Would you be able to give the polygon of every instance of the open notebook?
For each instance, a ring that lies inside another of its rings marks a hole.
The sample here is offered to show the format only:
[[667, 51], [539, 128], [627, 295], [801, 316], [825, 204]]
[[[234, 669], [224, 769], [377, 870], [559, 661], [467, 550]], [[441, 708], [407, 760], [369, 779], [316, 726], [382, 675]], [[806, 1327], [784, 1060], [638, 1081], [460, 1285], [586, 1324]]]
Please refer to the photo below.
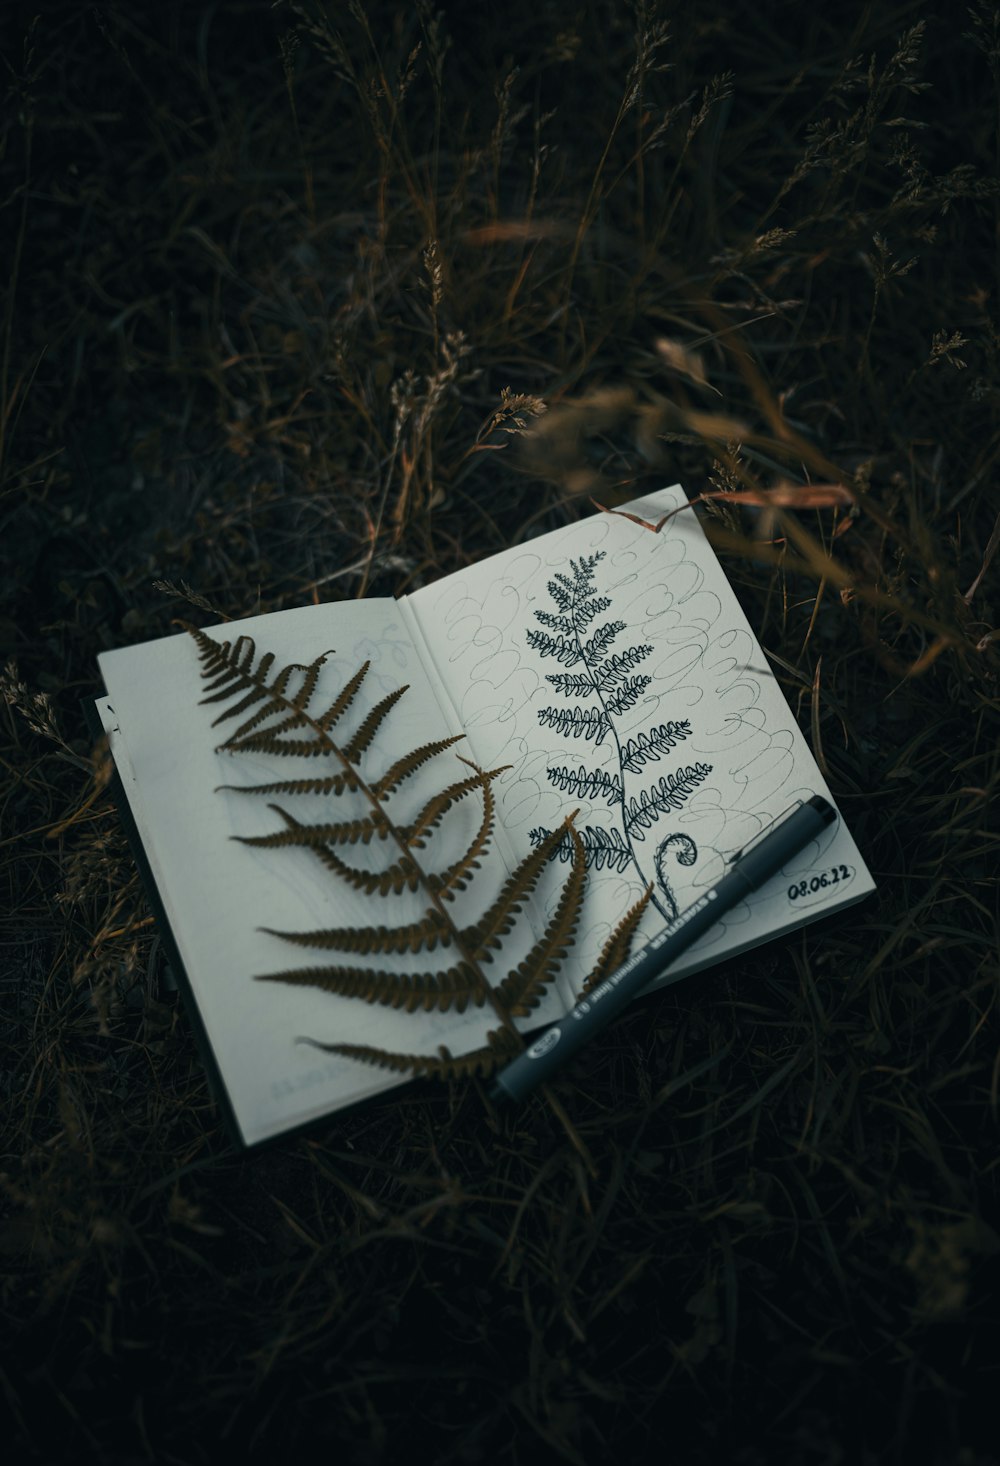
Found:
[[[798, 799], [830, 793], [694, 513], [684, 511], [655, 534], [620, 514], [600, 514], [490, 558], [400, 600], [375, 599], [288, 610], [207, 629], [217, 643], [248, 635], [280, 665], [326, 656], [313, 705], [327, 706], [364, 661], [371, 664], [352, 727], [380, 699], [407, 683], [409, 689], [382, 725], [367, 756], [376, 777], [409, 749], [459, 733], [465, 738], [412, 776], [411, 796], [431, 793], [467, 772], [458, 755], [499, 774], [494, 782], [496, 833], [466, 894], [470, 922], [516, 864], [574, 809], [588, 864], [587, 892], [577, 938], [542, 1004], [521, 1026], [535, 1028], [569, 1010], [611, 930], [650, 883], [654, 894], [635, 940], [645, 941], [721, 875], [728, 860]], [[277, 933], [417, 920], [427, 903], [417, 892], [404, 891], [379, 902], [337, 881], [309, 849], [265, 849], [241, 840], [283, 827], [280, 814], [237, 788], [293, 777], [302, 770], [263, 752], [234, 755], [216, 750], [233, 725], [213, 727], [195, 641], [183, 633], [100, 656], [107, 696], [97, 702], [152, 884], [225, 1107], [243, 1144], [253, 1145], [406, 1080], [295, 1040], [367, 1044], [406, 1053], [464, 1052], [481, 1046], [489, 1011], [409, 1012], [258, 978], [331, 955], [294, 953]], [[873, 890], [872, 880], [842, 820], [774, 880], [698, 942], [660, 981], [671, 982], [853, 902]], [[569, 843], [558, 849], [506, 946], [500, 975], [528, 949], [557, 902], [569, 868]], [[436, 860], [465, 847], [482, 818], [482, 800], [469, 798], [453, 809], [437, 834]], [[293, 803], [298, 821], [342, 819], [358, 811], [311, 793]], [[650, 522], [686, 501], [678, 485], [625, 506]], [[402, 972], [445, 965], [430, 955], [377, 958]]]

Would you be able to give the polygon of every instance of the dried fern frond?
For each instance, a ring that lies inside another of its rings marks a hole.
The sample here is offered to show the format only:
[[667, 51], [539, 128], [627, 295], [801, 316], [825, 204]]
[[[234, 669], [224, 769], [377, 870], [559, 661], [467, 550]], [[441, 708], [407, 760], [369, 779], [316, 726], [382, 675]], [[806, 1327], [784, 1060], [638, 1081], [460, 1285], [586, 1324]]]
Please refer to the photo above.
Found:
[[654, 888], [650, 883], [642, 896], [628, 911], [609, 936], [602, 949], [594, 968], [584, 981], [581, 994], [587, 994], [618, 969], [628, 959], [635, 933], [650, 903]]
[[398, 759], [383, 776], [372, 785], [373, 791], [379, 799], [385, 799], [402, 785], [404, 781], [413, 775], [431, 759], [457, 742], [464, 740], [465, 734], [460, 734], [426, 744]]
[[281, 816], [286, 822], [286, 829], [257, 836], [232, 836], [238, 841], [249, 846], [274, 849], [301, 846], [316, 848], [339, 844], [367, 844], [375, 837], [386, 839], [389, 832], [385, 820], [375, 815], [337, 822], [302, 824], [277, 805], [271, 804], [267, 807]]
[[289, 932], [263, 927], [258, 930], [299, 946], [361, 954], [412, 953], [433, 949], [439, 945], [450, 945], [454, 939], [453, 931], [443, 916], [431, 907], [419, 921], [395, 927], [348, 927], [321, 929], [303, 932]]
[[479, 960], [492, 961], [491, 950], [499, 947], [502, 939], [510, 930], [516, 917], [536, 886], [546, 864], [567, 833], [568, 823], [552, 832], [523, 859], [505, 883], [493, 904], [478, 922], [464, 929], [461, 934], [463, 943], [473, 950]]
[[539, 1005], [545, 985], [555, 977], [559, 964], [573, 940], [581, 909], [586, 876], [586, 859], [583, 843], [573, 826], [568, 821], [568, 831], [574, 850], [571, 868], [555, 911], [545, 930], [528, 955], [501, 983], [498, 991], [504, 1007], [517, 1016], [525, 1015]]
[[[219, 714], [212, 727], [256, 706], [256, 711], [220, 745], [228, 752], [244, 751], [294, 756], [330, 751], [323, 739], [350, 708], [368, 673], [370, 662], [365, 662], [346, 684], [332, 704], [315, 718], [309, 712], [323, 666], [333, 651], [325, 651], [307, 664], [292, 662], [282, 668], [268, 681], [276, 657], [272, 652], [263, 653], [258, 661], [254, 638], [243, 635], [234, 642], [217, 642], [203, 631], [182, 620], [181, 624], [196, 642], [206, 685], [201, 704], [221, 702], [243, 693], [238, 702]], [[405, 688], [400, 688], [373, 709], [352, 740], [361, 754]], [[283, 739], [285, 733], [312, 726], [313, 739]], [[295, 673], [303, 674], [296, 692], [289, 691]], [[264, 728], [269, 717], [280, 719]]]
[[487, 1045], [457, 1057], [453, 1056], [445, 1045], [439, 1045], [437, 1056], [392, 1052], [372, 1046], [347, 1043], [326, 1044], [307, 1038], [298, 1040], [325, 1052], [337, 1054], [412, 1077], [432, 1077], [440, 1079], [468, 1078], [478, 1076], [487, 1077], [521, 1051], [520, 1042], [506, 1028], [498, 1028], [487, 1032]]
[[217, 790], [254, 794], [330, 794], [341, 795], [345, 790], [356, 791], [360, 786], [359, 777], [352, 769], [329, 776], [278, 781], [261, 784], [244, 786], [228, 784], [217, 786]]
[[329, 708], [317, 720], [317, 726], [327, 732], [331, 730], [351, 706], [359, 690], [370, 667], [370, 661], [365, 661], [345, 686]]
[[495, 806], [489, 781], [484, 774], [480, 780], [483, 794], [483, 816], [480, 826], [463, 854], [443, 873], [429, 876], [429, 885], [433, 894], [449, 902], [468, 885], [473, 873], [479, 866], [482, 858], [489, 846], [495, 817]]
[[[260, 929], [296, 946], [368, 956], [422, 952], [442, 945], [456, 951], [452, 964], [438, 972], [393, 972], [382, 968], [318, 964], [258, 975], [256, 980], [317, 989], [406, 1011], [464, 1012], [469, 1006], [491, 1005], [502, 1025], [487, 1035], [487, 1046], [456, 1059], [443, 1047], [438, 1057], [389, 1053], [372, 1045], [310, 1043], [322, 1049], [406, 1073], [452, 1077], [490, 1071], [522, 1048], [513, 1020], [536, 1007], [572, 940], [581, 911], [586, 864], [583, 842], [572, 828], [572, 817], [533, 848], [508, 877], [480, 920], [460, 929], [448, 906], [473, 880], [493, 837], [496, 814], [492, 783], [505, 769], [484, 770], [462, 758], [469, 773], [427, 796], [406, 822], [390, 814], [387, 804], [417, 772], [459, 740], [459, 736], [434, 740], [404, 753], [379, 777], [369, 781], [363, 771], [373, 744], [407, 687], [396, 688], [370, 709], [343, 744], [334, 740], [333, 731], [355, 702], [370, 667], [364, 663], [323, 711], [310, 711], [327, 655], [276, 669], [272, 652], [259, 656], [251, 637], [219, 643], [192, 627], [209, 693], [203, 701], [225, 704], [215, 724], [251, 713], [219, 748], [229, 754], [251, 753], [294, 758], [328, 758], [338, 765], [333, 773], [226, 788], [242, 793], [325, 796], [338, 801], [352, 794], [367, 801], [368, 811], [304, 823], [279, 804], [269, 804], [284, 828], [235, 838], [248, 847], [270, 851], [302, 849], [317, 857], [332, 875], [362, 895], [383, 897], [423, 887], [429, 903], [422, 917], [397, 925], [343, 926], [296, 932]], [[554, 913], [528, 955], [495, 987], [481, 970], [516, 922], [551, 856], [565, 843], [573, 860]], [[457, 806], [478, 791], [483, 815], [462, 852], [444, 869], [425, 868], [418, 856]], [[399, 855], [378, 871], [354, 865], [343, 856], [343, 846], [395, 843]]]
[[408, 689], [408, 685], [403, 685], [384, 698], [368, 715], [355, 735], [343, 749], [343, 755], [350, 763], [357, 763], [370, 746], [377, 732], [391, 710]]
[[464, 1012], [470, 1003], [481, 1007], [487, 999], [471, 968], [464, 962], [437, 973], [393, 973], [382, 970], [348, 967], [309, 967], [256, 976], [256, 980], [312, 987], [347, 997], [354, 997], [409, 1012], [431, 1010]]
[[432, 796], [425, 804], [413, 822], [404, 828], [404, 839], [410, 849], [421, 849], [427, 843], [427, 839], [440, 824], [449, 810], [469, 794], [483, 787], [484, 781], [492, 781], [505, 771], [506, 767], [484, 772], [477, 770], [473, 776], [461, 781], [457, 781], [444, 790]]
[[337, 875], [355, 889], [369, 895], [380, 895], [399, 894], [404, 890], [416, 890], [421, 880], [421, 871], [415, 861], [405, 854], [391, 866], [381, 872], [374, 872], [350, 865], [339, 857], [335, 851], [324, 845], [309, 846], [329, 871]]
[[[343, 996], [356, 997], [412, 1012], [419, 1009], [464, 1012], [470, 1001], [481, 1007], [485, 997], [469, 964], [461, 962], [438, 974], [396, 974], [368, 969], [337, 967], [311, 967], [270, 974], [257, 980], [271, 980], [296, 985], [317, 987]], [[538, 1006], [545, 986], [552, 981], [572, 940], [581, 910], [586, 867], [582, 842], [572, 827], [571, 817], [551, 838], [552, 845], [567, 833], [576, 843], [576, 857], [553, 916], [525, 959], [494, 990], [506, 1014], [521, 1017]], [[532, 850], [513, 873], [476, 934], [473, 955], [478, 957], [487, 940], [498, 946], [497, 932], [508, 930], [552, 851], [543, 846]], [[341, 943], [344, 934], [335, 931], [301, 935], [277, 933], [302, 945], [328, 946]], [[367, 933], [352, 928], [351, 940], [357, 950], [374, 950]], [[426, 930], [426, 921], [406, 928], [407, 935], [420, 941]], [[461, 934], [462, 946], [469, 950], [468, 930]]]
[[220, 750], [229, 753], [246, 752], [285, 757], [319, 757], [326, 751], [322, 743], [315, 738], [287, 739], [280, 736], [291, 727], [300, 725], [290, 718], [273, 729], [258, 730], [237, 741], [229, 740], [220, 746]]

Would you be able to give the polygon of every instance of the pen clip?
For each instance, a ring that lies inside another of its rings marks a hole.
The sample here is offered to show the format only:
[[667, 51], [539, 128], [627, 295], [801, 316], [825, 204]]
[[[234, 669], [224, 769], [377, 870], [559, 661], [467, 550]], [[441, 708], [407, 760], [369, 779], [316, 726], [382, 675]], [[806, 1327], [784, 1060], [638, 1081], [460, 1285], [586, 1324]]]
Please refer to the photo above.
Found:
[[728, 858], [727, 865], [733, 865], [742, 858], [757, 844], [767, 836], [796, 809], [804, 804], [804, 800], [799, 798], [790, 805], [778, 816], [754, 835], [752, 839]]

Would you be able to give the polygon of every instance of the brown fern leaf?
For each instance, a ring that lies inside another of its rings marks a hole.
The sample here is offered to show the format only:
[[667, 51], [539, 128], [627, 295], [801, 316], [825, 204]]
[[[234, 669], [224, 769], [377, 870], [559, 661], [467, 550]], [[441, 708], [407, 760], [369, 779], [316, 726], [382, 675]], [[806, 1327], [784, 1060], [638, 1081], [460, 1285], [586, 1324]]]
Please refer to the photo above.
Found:
[[268, 704], [231, 735], [219, 747], [219, 752], [250, 751], [253, 746], [251, 740], [258, 736], [257, 729], [270, 739], [274, 739], [294, 729], [302, 729], [308, 725], [308, 715], [300, 711], [293, 712], [264, 728], [263, 726], [267, 718], [283, 708], [283, 704]]
[[[354, 888], [370, 895], [399, 894], [403, 889], [416, 890], [421, 875], [419, 869], [413, 860], [405, 856], [382, 872], [373, 872], [352, 866], [343, 860], [328, 846], [320, 844], [308, 846], [326, 867]], [[287, 812], [283, 812], [286, 819], [291, 819]]]
[[[236, 742], [229, 740], [220, 746], [218, 751], [231, 752], [252, 752], [272, 754], [280, 756], [316, 757], [328, 751], [322, 742], [316, 738], [288, 740], [278, 737], [281, 727], [272, 730], [259, 730]], [[292, 720], [287, 720], [283, 727], [294, 726]]]
[[356, 791], [360, 786], [360, 778], [352, 771], [344, 771], [331, 776], [280, 781], [265, 784], [244, 786], [227, 784], [216, 786], [216, 789], [251, 794], [331, 794], [340, 795], [346, 790]]
[[[211, 678], [201, 703], [222, 702], [245, 690], [245, 696], [214, 719], [213, 727], [254, 707], [256, 711], [229, 736], [221, 747], [227, 751], [248, 751], [306, 755], [327, 750], [317, 739], [317, 746], [299, 741], [278, 741], [283, 734], [311, 723], [307, 710], [317, 686], [320, 672], [331, 652], [324, 652], [308, 664], [291, 663], [280, 670], [272, 683], [265, 681], [275, 659], [273, 653], [264, 653], [255, 669], [256, 647], [251, 637], [240, 637], [236, 643], [217, 643], [197, 628], [182, 622], [198, 645], [204, 677]], [[327, 732], [352, 703], [371, 665], [366, 662], [349, 680], [331, 706], [316, 721], [316, 726]], [[287, 691], [295, 672], [304, 673], [300, 687], [291, 697]], [[261, 726], [278, 712], [286, 715], [265, 729]]]
[[[202, 676], [206, 680], [205, 695], [200, 701], [204, 704], [222, 701], [232, 696], [238, 690], [263, 687], [266, 675], [274, 661], [274, 653], [265, 653], [255, 675], [252, 669], [257, 650], [253, 638], [241, 635], [234, 644], [228, 641], [217, 643], [203, 631], [184, 621], [176, 622], [190, 633], [196, 642], [202, 666]], [[285, 670], [288, 677], [298, 664], [293, 664]]]
[[[269, 700], [231, 734], [222, 747], [231, 748], [249, 735], [269, 718], [288, 708], [287, 686], [295, 672], [305, 672], [308, 676], [311, 669], [303, 664], [292, 663], [281, 669], [272, 683], [263, 688], [256, 688], [231, 712], [238, 712], [260, 700], [257, 693]], [[296, 710], [277, 723], [273, 723], [268, 730], [273, 735], [306, 725], [307, 719], [304, 710]], [[265, 668], [273, 659], [272, 654], [266, 654], [256, 675], [262, 680]], [[213, 726], [225, 720], [231, 714], [227, 711], [215, 719]], [[327, 653], [310, 666], [320, 666]]]
[[302, 711], [307, 710], [318, 681], [320, 671], [329, 653], [325, 652], [315, 659], [308, 667], [302, 684], [292, 700], [293, 706]]
[[421, 920], [404, 925], [390, 928], [384, 926], [360, 928], [354, 927], [334, 928], [303, 932], [286, 932], [264, 927], [260, 930], [296, 945], [322, 949], [363, 954], [417, 952], [434, 949], [438, 945], [449, 946], [453, 940], [452, 931], [441, 915], [433, 908], [429, 908]]
[[633, 938], [651, 899], [654, 887], [650, 884], [640, 899], [632, 906], [609, 936], [592, 971], [585, 980], [580, 995], [588, 993], [601, 982], [614, 973], [629, 957]]
[[433, 893], [449, 901], [467, 886], [489, 844], [494, 824], [495, 808], [490, 779], [483, 770], [478, 770], [479, 780], [483, 795], [483, 816], [480, 826], [466, 850], [454, 863], [443, 872], [428, 875], [428, 885]]
[[[177, 623], [189, 632], [196, 642], [202, 666], [202, 677], [209, 680], [206, 690], [212, 692], [224, 682], [235, 680], [251, 666], [255, 653], [255, 645], [252, 638], [242, 635], [233, 643], [229, 641], [217, 642], [200, 629], [182, 620]], [[202, 702], [218, 700], [214, 698], [203, 698]]]
[[568, 825], [564, 823], [553, 831], [522, 860], [504, 884], [498, 897], [479, 921], [464, 929], [461, 934], [462, 945], [476, 960], [489, 962], [493, 961], [491, 949], [499, 948], [503, 937], [511, 930], [515, 918], [534, 889], [551, 855], [564, 839]]
[[[231, 708], [225, 711], [214, 719], [212, 726], [238, 715], [268, 696], [267, 687], [254, 685], [245, 697]], [[262, 680], [274, 658], [273, 654], [267, 653], [262, 659], [259, 671], [259, 675]], [[217, 701], [222, 700], [232, 693], [224, 692], [215, 697], [202, 699], [202, 702]], [[266, 714], [266, 710], [262, 710], [262, 716]]]
[[403, 782], [431, 759], [466, 736], [462, 734], [428, 743], [398, 759], [381, 778], [372, 785], [373, 794], [381, 800], [385, 799], [397, 789]]
[[[274, 673], [275, 657], [269, 652], [259, 659], [251, 637], [220, 643], [189, 625], [200, 655], [205, 695], [201, 701], [225, 705], [213, 723], [239, 722], [221, 750], [298, 758], [331, 756], [344, 766], [334, 774], [281, 780], [253, 786], [220, 786], [240, 793], [335, 795], [361, 791], [371, 811], [351, 819], [305, 823], [273, 803], [285, 827], [262, 835], [233, 837], [250, 846], [267, 849], [306, 848], [335, 876], [359, 893], [384, 896], [422, 887], [432, 902], [420, 919], [397, 926], [341, 927], [294, 933], [261, 929], [299, 947], [365, 955], [417, 953], [458, 943], [459, 959], [441, 971], [400, 974], [377, 968], [316, 964], [258, 976], [257, 980], [317, 989], [407, 1011], [463, 1011], [490, 1002], [504, 1025], [488, 1034], [486, 1047], [456, 1058], [443, 1045], [436, 1056], [396, 1054], [368, 1045], [309, 1043], [318, 1048], [405, 1073], [451, 1078], [491, 1071], [523, 1047], [510, 1019], [538, 1006], [544, 986], [553, 978], [578, 923], [585, 869], [582, 842], [569, 823], [535, 847], [507, 881], [483, 918], [462, 933], [441, 906], [468, 886], [493, 838], [496, 807], [491, 785], [504, 769], [486, 771], [465, 760], [471, 773], [428, 798], [405, 827], [381, 806], [411, 776], [464, 735], [432, 741], [401, 756], [371, 785], [350, 766], [359, 764], [407, 687], [397, 688], [370, 710], [346, 744], [335, 743], [329, 733], [355, 701], [370, 668], [366, 662], [318, 717], [309, 712], [328, 652], [306, 665], [293, 662]], [[508, 932], [535, 887], [552, 849], [565, 842], [568, 825], [575, 855], [553, 917], [525, 960], [496, 989], [487, 983], [478, 965]], [[463, 853], [443, 872], [424, 871], [411, 853], [423, 848], [454, 806], [477, 790], [482, 790], [482, 819]], [[401, 855], [385, 870], [362, 869], [345, 860], [337, 847], [392, 837]]]
[[396, 974], [381, 970], [338, 966], [301, 968], [257, 976], [256, 980], [313, 987], [341, 996], [358, 998], [411, 1013], [419, 1010], [464, 1013], [470, 1002], [481, 1007], [486, 998], [471, 967], [462, 962], [453, 967], [436, 973], [418, 973]]
[[366, 661], [347, 683], [333, 703], [316, 721], [319, 727], [328, 733], [350, 707], [362, 684], [370, 668], [370, 661]]
[[342, 750], [344, 756], [350, 763], [356, 763], [367, 750], [380, 726], [396, 703], [408, 689], [407, 683], [392, 692], [374, 707], [350, 741]]
[[235, 840], [253, 847], [274, 849], [301, 846], [313, 848], [335, 844], [367, 844], [375, 837], [386, 839], [388, 832], [388, 826], [375, 815], [345, 821], [313, 824], [303, 824], [296, 820], [279, 806], [272, 804], [267, 806], [285, 821], [286, 829], [257, 836], [232, 836]]
[[[242, 737], [271, 713], [286, 706], [282, 699], [293, 672], [305, 671], [302, 688], [291, 702], [300, 712], [304, 712], [322, 666], [329, 653], [324, 653], [307, 666], [293, 663], [280, 670], [273, 686], [266, 684], [266, 676], [274, 660], [273, 653], [265, 653], [257, 668], [242, 674], [242, 680], [251, 684], [250, 691], [239, 703], [219, 714], [213, 722], [213, 726], [238, 715], [264, 698], [270, 698], [267, 706], [256, 713], [230, 736], [234, 739]], [[212, 701], [222, 700], [218, 693]], [[232, 694], [224, 692], [221, 698]]]
[[453, 1056], [445, 1045], [439, 1046], [437, 1056], [403, 1054], [359, 1044], [325, 1044], [304, 1037], [297, 1040], [326, 1052], [334, 1053], [398, 1073], [407, 1073], [414, 1077], [433, 1077], [441, 1079], [467, 1078], [477, 1075], [487, 1077], [521, 1050], [518, 1041], [503, 1028], [489, 1031], [487, 1045], [457, 1057]]
[[544, 986], [555, 977], [559, 964], [572, 942], [581, 911], [586, 877], [586, 862], [583, 843], [571, 822], [568, 826], [573, 848], [571, 868], [555, 911], [544, 931], [527, 956], [500, 984], [497, 992], [506, 1012], [514, 1016], [521, 1016], [536, 1008], [541, 1000]]
[[482, 787], [484, 778], [491, 781], [505, 771], [506, 767], [484, 772], [477, 770], [475, 774], [466, 780], [458, 781], [431, 797], [420, 811], [413, 824], [403, 827], [401, 832], [409, 848], [421, 849], [451, 808], [470, 793]]

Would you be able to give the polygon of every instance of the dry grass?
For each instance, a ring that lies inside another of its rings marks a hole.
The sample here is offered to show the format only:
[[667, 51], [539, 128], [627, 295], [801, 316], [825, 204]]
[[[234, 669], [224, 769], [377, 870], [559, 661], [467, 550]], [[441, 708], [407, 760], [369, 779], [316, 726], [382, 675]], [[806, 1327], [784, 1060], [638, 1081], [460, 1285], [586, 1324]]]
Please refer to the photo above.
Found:
[[[227, 1445], [261, 1460], [320, 1441], [354, 1462], [398, 1461], [419, 1439], [437, 1462], [641, 1459], [671, 1448], [681, 1461], [989, 1465], [998, 1450], [972, 1409], [995, 1395], [1000, 1262], [997, 852], [998, 728], [998, 18], [993, 6], [778, 7], [527, 6], [479, 15], [474, 8], [319, 3], [83, 7], [64, 0], [31, 21], [5, 10], [2, 217], [8, 293], [0, 366], [0, 662], [11, 656], [0, 717], [5, 1049], [2, 1384], [18, 1460], [208, 1463]], [[707, 497], [698, 508], [881, 887], [878, 899], [638, 1006], [559, 1090], [594, 1166], [591, 1172], [541, 1099], [494, 1123], [477, 1087], [415, 1088], [246, 1161], [226, 1143], [81, 715], [101, 648], [164, 634], [186, 595], [227, 615], [412, 588], [544, 529], [677, 478]], [[846, 488], [849, 505], [816, 494], [797, 510], [793, 488]]]

